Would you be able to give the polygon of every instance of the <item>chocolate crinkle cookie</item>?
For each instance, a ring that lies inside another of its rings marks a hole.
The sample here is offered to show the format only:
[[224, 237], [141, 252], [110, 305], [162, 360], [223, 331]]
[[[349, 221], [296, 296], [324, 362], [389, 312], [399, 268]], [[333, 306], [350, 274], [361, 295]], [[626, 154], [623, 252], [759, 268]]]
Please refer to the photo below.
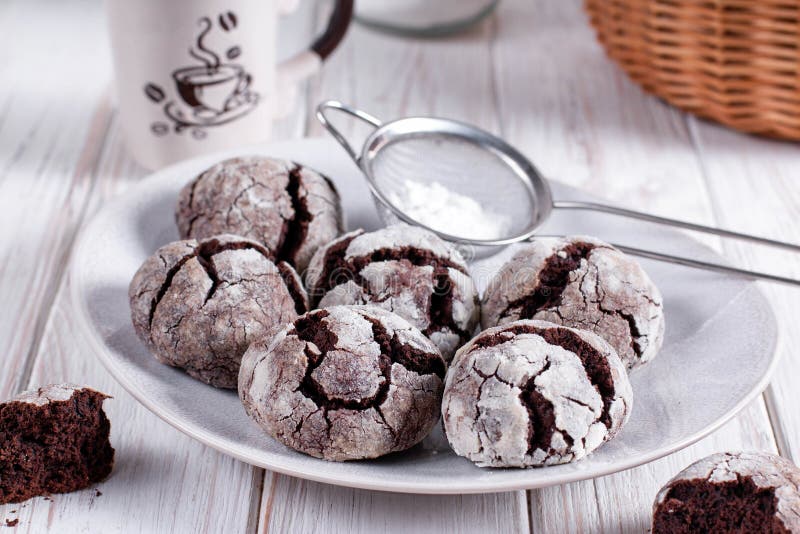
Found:
[[590, 237], [577, 236], [564, 238], [541, 238], [523, 246], [500, 270], [490, 283], [484, 295], [482, 307], [482, 326], [487, 328], [521, 319], [539, 319], [570, 327], [590, 330], [600, 335], [612, 345], [629, 370], [648, 362], [656, 355], [662, 343], [665, 325], [661, 293], [637, 262], [609, 244]]
[[190, 240], [174, 242], [162, 247], [146, 260], [136, 273], [129, 288], [132, 321], [137, 334], [158, 360], [169, 365], [185, 369], [191, 376], [216, 387], [236, 388], [241, 357], [251, 342], [278, 325], [292, 321], [308, 309], [307, 295], [298, 276], [292, 267], [284, 262], [274, 264], [268, 251], [260, 243], [232, 235], [222, 235], [200, 241]]
[[319, 306], [372, 304], [393, 312], [407, 320], [432, 340], [441, 351], [446, 360], [450, 359], [458, 347], [471, 338], [479, 319], [480, 307], [478, 294], [465, 262], [456, 249], [450, 246], [434, 234], [423, 229], [406, 225], [394, 225], [368, 234], [361, 230], [348, 233], [318, 250], [308, 269], [306, 280], [309, 291]]
[[423, 439], [439, 419], [445, 363], [436, 347], [416, 329], [397, 315], [372, 306], [335, 306], [303, 315], [272, 338], [254, 343], [244, 356], [239, 379], [239, 395], [248, 414], [269, 434], [291, 448], [313, 456], [335, 461], [375, 458], [391, 452], [405, 450]]
[[632, 390], [623, 364], [611, 346], [596, 334], [540, 321], [522, 320], [484, 331], [458, 351], [447, 374], [442, 410], [446, 435], [454, 451], [483, 467], [531, 467], [565, 463], [580, 459], [616, 435], [628, 418], [632, 407]]
[[800, 533], [800, 469], [788, 460], [766, 453], [717, 453], [698, 461], [682, 471], [662, 488], [654, 503], [653, 534], [730, 533]]
[[258, 241], [270, 251], [276, 261], [285, 261], [303, 271], [317, 248], [337, 237], [342, 231], [342, 218], [339, 195], [333, 183], [326, 177], [299, 164], [284, 160], [255, 156], [225, 160], [211, 167], [185, 186], [180, 192], [176, 212], [176, 219], [181, 239], [201, 239], [220, 234], [236, 234]]
[[23, 501], [39, 495], [77, 491], [106, 478], [112, 470], [115, 452], [109, 441], [110, 424], [102, 406], [108, 396], [93, 389], [66, 384], [56, 384], [28, 391], [0, 405], [0, 504]]

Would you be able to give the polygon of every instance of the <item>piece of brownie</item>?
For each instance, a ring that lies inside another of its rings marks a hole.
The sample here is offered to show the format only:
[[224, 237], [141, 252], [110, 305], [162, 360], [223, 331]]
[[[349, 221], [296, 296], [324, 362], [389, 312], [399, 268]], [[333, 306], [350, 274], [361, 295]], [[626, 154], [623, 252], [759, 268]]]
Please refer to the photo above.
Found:
[[28, 391], [0, 405], [0, 504], [23, 501], [38, 495], [76, 491], [104, 479], [112, 471], [114, 451], [109, 441], [110, 424], [102, 407], [103, 402], [108, 396], [93, 389], [61, 384], [51, 385]]
[[686, 534], [712, 532], [717, 534], [734, 533], [800, 533], [800, 469], [786, 459], [766, 453], [718, 453], [702, 459], [683, 470], [660, 490], [655, 502], [653, 513], [653, 534]]

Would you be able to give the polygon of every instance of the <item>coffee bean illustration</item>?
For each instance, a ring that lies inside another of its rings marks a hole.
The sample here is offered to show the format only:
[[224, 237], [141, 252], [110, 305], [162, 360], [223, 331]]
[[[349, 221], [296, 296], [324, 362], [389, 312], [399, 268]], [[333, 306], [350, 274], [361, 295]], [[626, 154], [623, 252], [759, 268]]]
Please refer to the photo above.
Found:
[[241, 50], [239, 46], [233, 46], [226, 51], [226, 56], [229, 60], [233, 60], [238, 57], [241, 53]]
[[162, 136], [168, 133], [169, 129], [168, 125], [162, 122], [156, 122], [151, 125], [151, 130], [154, 134], [158, 136]]
[[146, 96], [152, 101], [156, 103], [160, 103], [165, 98], [165, 94], [164, 90], [157, 85], [152, 83], [148, 83], [144, 89]]
[[219, 23], [223, 30], [229, 31], [235, 28], [237, 24], [237, 17], [233, 12], [229, 11], [219, 15], [218, 19]]

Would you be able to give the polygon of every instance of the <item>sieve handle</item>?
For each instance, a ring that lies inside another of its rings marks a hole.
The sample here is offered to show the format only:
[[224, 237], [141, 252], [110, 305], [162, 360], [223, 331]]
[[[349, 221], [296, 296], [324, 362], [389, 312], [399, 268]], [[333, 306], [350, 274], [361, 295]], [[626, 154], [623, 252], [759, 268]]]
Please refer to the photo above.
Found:
[[[667, 263], [741, 277], [753, 280], [762, 280], [794, 286], [800, 286], [800, 279], [796, 279], [772, 274], [744, 269], [731, 266], [684, 257], [630, 246], [613, 242], [608, 242], [614, 247], [625, 253], [644, 258]], [[532, 241], [538, 238], [563, 238], [568, 236], [562, 234], [538, 234], [528, 240]]]
[[594, 211], [641, 220], [658, 224], [676, 227], [688, 230], [716, 235], [721, 237], [746, 241], [777, 248], [787, 249], [794, 252], [800, 252], [800, 245], [727, 230], [653, 215], [641, 212], [600, 203], [576, 201], [555, 201], [552, 206], [557, 209], [569, 209]]
[[325, 114], [327, 110], [336, 110], [348, 114], [369, 124], [375, 128], [379, 128], [383, 125], [379, 119], [365, 112], [352, 107], [335, 100], [328, 100], [318, 105], [316, 113], [316, 117], [318, 120], [347, 152], [356, 164], [360, 166], [360, 157], [352, 147], [348, 141], [340, 131], [333, 126]]
[[626, 253], [644, 258], [705, 270], [738, 276], [750, 279], [756, 279], [796, 286], [800, 286], [800, 280], [771, 274], [762, 272], [754, 271], [678, 256], [612, 243], [613, 246]]

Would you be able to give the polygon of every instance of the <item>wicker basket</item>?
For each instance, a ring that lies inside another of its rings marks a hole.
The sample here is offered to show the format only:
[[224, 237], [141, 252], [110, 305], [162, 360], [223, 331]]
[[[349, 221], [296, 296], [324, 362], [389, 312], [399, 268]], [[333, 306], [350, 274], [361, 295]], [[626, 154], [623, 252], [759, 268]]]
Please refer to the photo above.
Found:
[[586, 0], [585, 6], [598, 37], [610, 57], [646, 90], [685, 110], [743, 131], [800, 141], [800, 0]]

